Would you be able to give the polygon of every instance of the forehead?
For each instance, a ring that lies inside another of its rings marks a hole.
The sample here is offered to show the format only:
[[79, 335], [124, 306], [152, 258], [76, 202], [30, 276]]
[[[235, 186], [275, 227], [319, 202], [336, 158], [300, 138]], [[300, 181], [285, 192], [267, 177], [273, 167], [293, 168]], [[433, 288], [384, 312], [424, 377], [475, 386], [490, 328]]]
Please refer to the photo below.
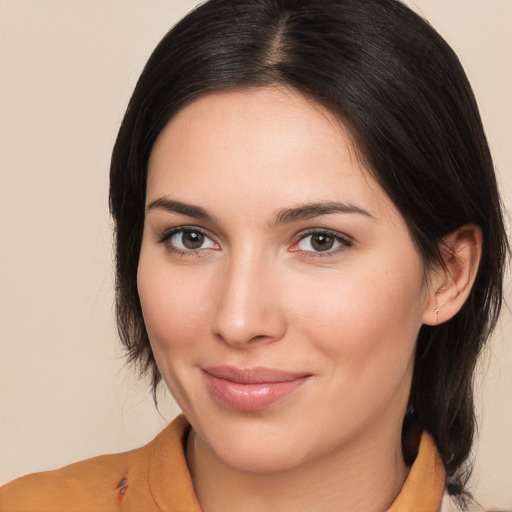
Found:
[[158, 195], [194, 195], [193, 199], [211, 204], [216, 200], [243, 196], [245, 201], [256, 202], [261, 206], [274, 201], [291, 203], [324, 200], [342, 200], [352, 202], [361, 202], [377, 216], [382, 215], [383, 202], [389, 203], [387, 196], [360, 162], [353, 142], [347, 130], [335, 116], [323, 107], [294, 91], [287, 89], [270, 87], [257, 89], [213, 93], [200, 98], [183, 109], [167, 124], [154, 145], [149, 164], [148, 187], [148, 203]]

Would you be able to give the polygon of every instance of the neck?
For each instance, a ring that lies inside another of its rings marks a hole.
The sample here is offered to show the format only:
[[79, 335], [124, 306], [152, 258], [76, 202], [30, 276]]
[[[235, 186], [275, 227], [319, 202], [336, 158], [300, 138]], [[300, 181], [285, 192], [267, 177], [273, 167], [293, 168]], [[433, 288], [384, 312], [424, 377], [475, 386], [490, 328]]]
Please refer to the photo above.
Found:
[[324, 512], [385, 512], [399, 493], [408, 473], [408, 469], [402, 458], [400, 430], [398, 426], [393, 429], [383, 429], [365, 433], [357, 440], [330, 453], [288, 470], [268, 473], [241, 472], [224, 464], [198, 436], [192, 429], [187, 442], [187, 460], [198, 499], [205, 512], [264, 512], [268, 511], [293, 512], [320, 510]]

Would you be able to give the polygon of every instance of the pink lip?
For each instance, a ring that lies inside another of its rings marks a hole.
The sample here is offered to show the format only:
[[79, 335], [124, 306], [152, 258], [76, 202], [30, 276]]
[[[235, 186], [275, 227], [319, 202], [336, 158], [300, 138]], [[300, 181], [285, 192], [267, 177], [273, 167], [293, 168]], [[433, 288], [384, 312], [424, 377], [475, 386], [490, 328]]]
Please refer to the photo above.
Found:
[[217, 401], [228, 408], [244, 411], [255, 411], [260, 410], [288, 396], [305, 383], [311, 374], [290, 372], [272, 368], [258, 367], [241, 369], [230, 366], [202, 367], [208, 388]]

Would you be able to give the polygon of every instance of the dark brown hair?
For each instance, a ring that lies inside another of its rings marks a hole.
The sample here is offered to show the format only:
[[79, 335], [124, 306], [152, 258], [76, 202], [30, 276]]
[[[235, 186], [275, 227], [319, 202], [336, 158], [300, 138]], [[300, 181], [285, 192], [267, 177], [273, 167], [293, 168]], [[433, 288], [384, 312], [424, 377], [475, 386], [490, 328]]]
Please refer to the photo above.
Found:
[[469, 471], [467, 462], [475, 430], [472, 379], [477, 358], [496, 323], [502, 300], [502, 282], [507, 244], [493, 165], [473, 93], [460, 63], [453, 51], [430, 25], [396, 0], [211, 0], [198, 7], [171, 29], [153, 52], [135, 88], [117, 138], [111, 164], [110, 206], [115, 223], [116, 261], [116, 298], [118, 330], [131, 360], [152, 376], [153, 391], [161, 379], [146, 334], [136, 283], [137, 268], [143, 228], [148, 158], [158, 135], [173, 116], [186, 105], [209, 92], [280, 84], [294, 89], [332, 111], [349, 130], [365, 163], [406, 220], [412, 237], [426, 265], [440, 261], [439, 243], [445, 235], [470, 222], [482, 227], [483, 251], [479, 271], [469, 298], [456, 316], [436, 327], [423, 326], [419, 333], [410, 402], [415, 424], [433, 435], [447, 471], [449, 493], [462, 496]]

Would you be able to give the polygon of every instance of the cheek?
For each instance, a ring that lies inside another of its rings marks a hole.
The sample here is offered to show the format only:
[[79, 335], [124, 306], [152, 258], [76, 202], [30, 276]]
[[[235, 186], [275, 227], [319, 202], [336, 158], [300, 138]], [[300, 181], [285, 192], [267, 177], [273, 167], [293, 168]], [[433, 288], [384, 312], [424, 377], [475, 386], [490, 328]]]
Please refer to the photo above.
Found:
[[182, 348], [200, 339], [200, 329], [204, 327], [207, 314], [209, 299], [205, 294], [205, 287], [197, 284], [197, 276], [193, 278], [183, 272], [171, 272], [168, 266], [159, 262], [152, 262], [141, 255], [137, 278], [139, 295], [142, 307], [145, 324], [157, 362], [160, 367], [159, 354], [164, 351], [168, 352]]
[[310, 313], [302, 315], [316, 332], [325, 331], [332, 333], [327, 338], [348, 337], [358, 346], [366, 340], [358, 334], [377, 330], [381, 335], [367, 342], [375, 342], [382, 336], [386, 336], [396, 331], [403, 333], [419, 328], [423, 309], [422, 288], [414, 278], [408, 279], [408, 274], [386, 275], [379, 270], [374, 272], [366, 272], [362, 275], [350, 271], [334, 279], [327, 280], [320, 286], [314, 288], [319, 291], [311, 296], [301, 295], [299, 308]]
[[315, 343], [317, 349], [331, 365], [331, 377], [341, 384], [350, 382], [350, 388], [354, 391], [354, 383], [361, 387], [361, 397], [371, 389], [386, 393], [402, 379], [409, 368], [413, 357], [417, 335], [421, 326], [424, 303], [423, 296], [423, 268], [420, 262], [413, 260], [389, 266], [386, 272], [385, 265], [365, 266], [362, 273], [355, 268], [345, 269], [337, 279], [325, 280], [322, 287], [315, 287], [322, 292], [308, 298], [302, 296], [299, 308], [302, 312], [302, 318], [308, 319], [301, 324], [307, 338]]

